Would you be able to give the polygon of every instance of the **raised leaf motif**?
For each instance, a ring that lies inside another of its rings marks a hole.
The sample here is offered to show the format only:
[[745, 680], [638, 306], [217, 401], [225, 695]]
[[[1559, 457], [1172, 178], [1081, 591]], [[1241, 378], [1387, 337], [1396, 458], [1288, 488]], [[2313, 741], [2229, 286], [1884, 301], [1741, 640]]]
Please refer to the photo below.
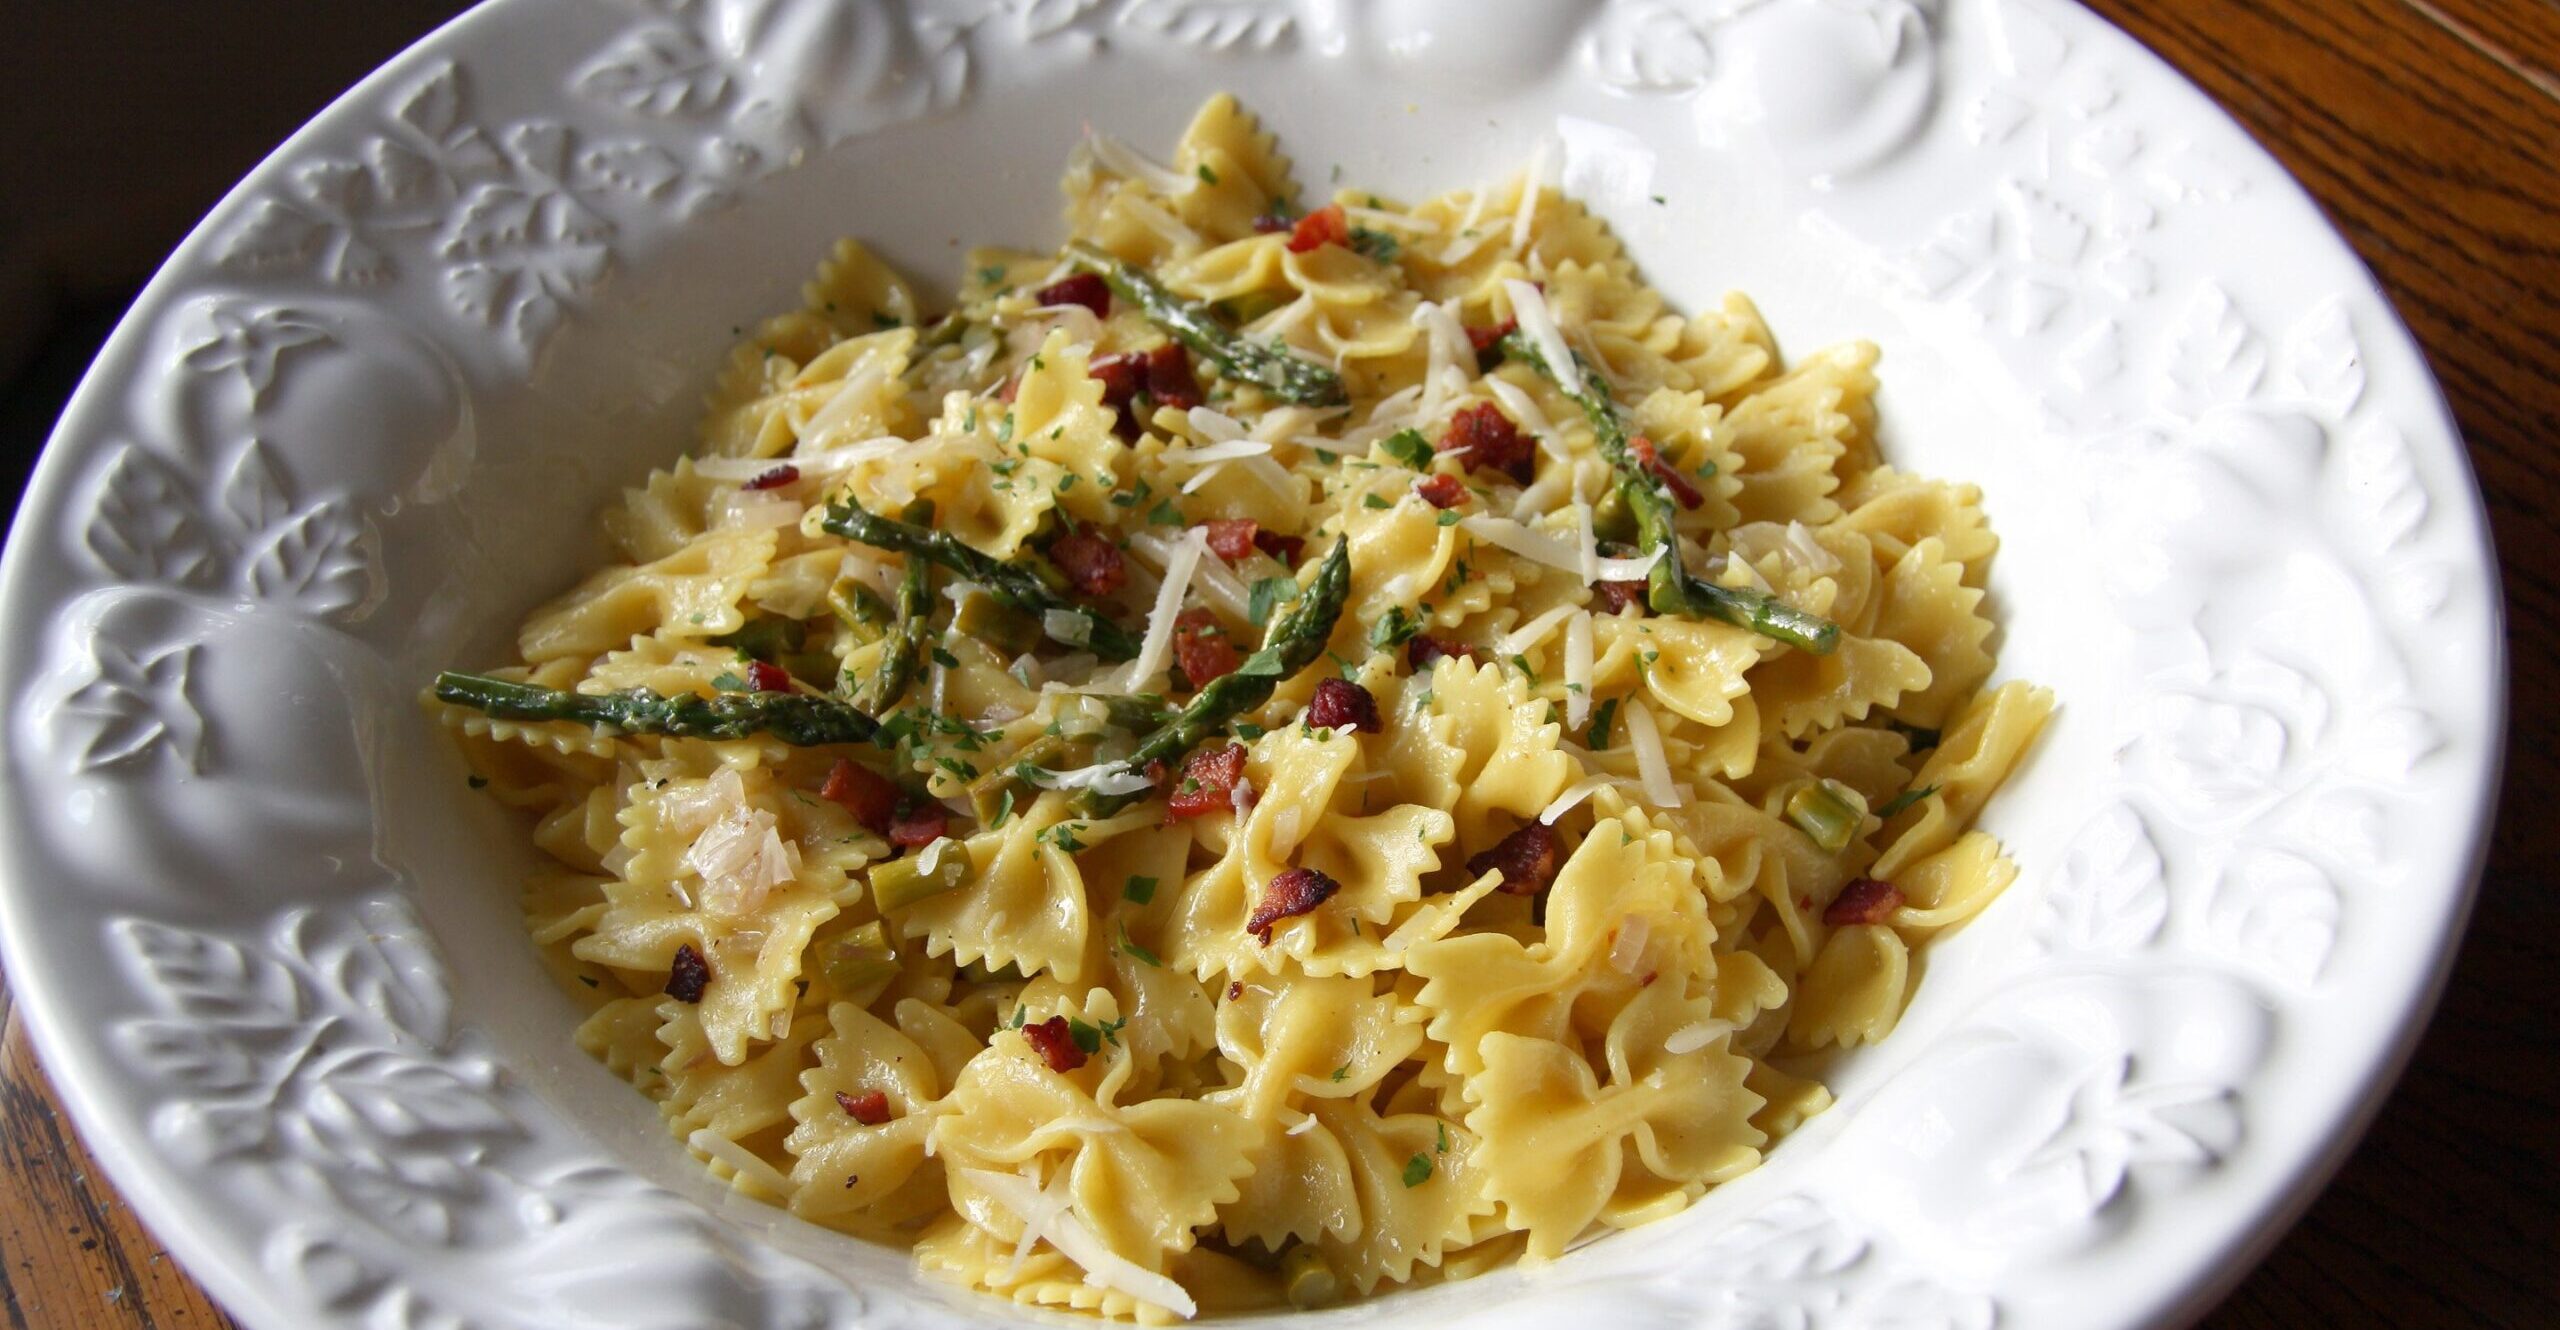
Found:
[[1253, 0], [1131, 0], [1120, 14], [1119, 21], [1197, 48], [1222, 51], [1241, 46], [1258, 51], [1274, 50], [1292, 34], [1296, 18], [1291, 7], [1284, 3], [1257, 3]]
[[1624, 92], [1684, 94], [1702, 88], [1716, 69], [1708, 31], [1714, 23], [1749, 5], [1731, 0], [1703, 6], [1662, 3], [1624, 3], [1613, 5], [1598, 25], [1589, 48], [1590, 58], [1603, 83]]
[[2268, 357], [2263, 341], [2223, 288], [2209, 283], [2201, 287], [2169, 334], [2168, 357], [2159, 392], [2162, 406], [2190, 419], [2218, 406], [2235, 405], [2248, 399], [2264, 378]]
[[2319, 979], [2334, 945], [2339, 917], [2339, 892], [2328, 874], [2309, 860], [2290, 853], [2262, 850], [2246, 856], [2228, 870], [2207, 914], [2207, 925], [2223, 948], [2245, 964], [2283, 982], [2307, 985]]
[[603, 50], [578, 72], [575, 85], [582, 93], [629, 112], [667, 118], [705, 115], [719, 108], [727, 98], [732, 84], [729, 72], [696, 34], [673, 24], [652, 24], [635, 30]]
[[2215, 1162], [2238, 1138], [2238, 1118], [2229, 1089], [2200, 1083], [2147, 1084], [2138, 1082], [2131, 1057], [2103, 1059], [2085, 1073], [2074, 1090], [2064, 1119], [2019, 1165], [2020, 1173], [2046, 1175], [2074, 1196], [2081, 1214], [2095, 1214], [2120, 1194], [2132, 1166], [2156, 1164], [2201, 1167]]
[[2343, 441], [2345, 495], [2357, 547], [2384, 553], [2395, 552], [2408, 542], [2426, 518], [2429, 500], [2416, 475], [2407, 440], [2397, 427], [2377, 420], [2350, 431]]
[[205, 727], [188, 689], [197, 648], [193, 644], [133, 652], [102, 636], [94, 643], [95, 678], [66, 697], [54, 724], [84, 734], [73, 767], [84, 774], [165, 751], [187, 772], [201, 770]]
[[2363, 358], [2344, 300], [2332, 297], [2303, 318], [2285, 337], [2278, 388], [2309, 400], [2334, 420], [2344, 420], [2361, 400], [2367, 379]]
[[2099, 814], [2074, 838], [2036, 918], [2035, 935], [2048, 948], [2062, 952], [2121, 953], [2140, 949], [2156, 937], [2167, 917], [2169, 903], [2161, 856], [2139, 814], [2129, 804], [2119, 803]]
[[143, 448], [128, 446], [118, 449], [108, 469], [94, 516], [83, 532], [83, 543], [106, 571], [124, 580], [183, 586], [196, 585], [212, 571], [218, 558], [210, 532], [195, 510], [188, 483], [156, 455]]
[[97, 511], [82, 532], [83, 544], [107, 571], [127, 581], [227, 592], [253, 602], [282, 606], [316, 617], [337, 614], [360, 603], [369, 574], [358, 521], [338, 502], [298, 505], [268, 445], [254, 436], [237, 448], [216, 487], [208, 478], [138, 447], [125, 448], [110, 467]]
[[182, 361], [192, 371], [209, 374], [229, 371], [237, 374], [247, 388], [252, 406], [260, 406], [275, 380], [279, 360], [286, 352], [334, 340], [326, 325], [296, 309], [280, 306], [260, 306], [246, 301], [224, 301], [214, 306], [209, 316], [211, 335], [189, 346]]

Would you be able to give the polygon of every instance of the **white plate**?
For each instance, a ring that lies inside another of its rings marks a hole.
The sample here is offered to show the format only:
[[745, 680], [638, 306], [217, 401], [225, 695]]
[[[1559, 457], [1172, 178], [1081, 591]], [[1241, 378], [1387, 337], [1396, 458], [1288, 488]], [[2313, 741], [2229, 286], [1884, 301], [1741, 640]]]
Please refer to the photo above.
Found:
[[2042, 0], [1658, 0], [1483, 6], [1452, 0], [913, 0], [895, 3], [503, 1], [437, 33], [321, 115], [217, 210], [140, 299], [66, 416], [24, 503], [5, 561], [7, 964], [48, 1066], [101, 1160], [188, 1267], [251, 1327], [661, 1327], [1004, 1323], [1012, 1309], [915, 1283], [903, 1260], [725, 1195], [662, 1133], [652, 1107], [570, 1047], [571, 1007], [536, 970], [512, 907], [523, 834], [473, 793], [413, 699], [436, 667], [499, 659], [509, 626], [594, 557], [590, 518], [613, 490], [672, 458], [732, 329], [783, 305], [833, 236], [858, 231], [928, 281], [951, 275], [960, 242], [1054, 237], [1054, 175], [1081, 122], [1164, 145], [1207, 91], [1229, 87], [1269, 118], [1315, 188], [1330, 175], [1414, 197], [1499, 173], [1561, 130], [1563, 176], [1613, 218], [1655, 282], [1694, 307], [1743, 288], [1796, 350], [1859, 334], [1883, 344], [1888, 456], [1916, 470], [1979, 481], [2006, 546], [1993, 579], [2008, 672], [2055, 686], [2062, 713], [1990, 819], [2024, 869], [2017, 889], [1942, 948], [1896, 1036], [1839, 1070], [1840, 1105], [1688, 1213], [1554, 1264], [1379, 1301], [1330, 1318], [1442, 1324], [2128, 1326], [2193, 1311], [2270, 1243], [2373, 1112], [2441, 978], [2476, 869], [2502, 728], [2502, 635], [2478, 502], [2447, 413], [2407, 333], [2299, 189], [2200, 94], [2086, 12]]

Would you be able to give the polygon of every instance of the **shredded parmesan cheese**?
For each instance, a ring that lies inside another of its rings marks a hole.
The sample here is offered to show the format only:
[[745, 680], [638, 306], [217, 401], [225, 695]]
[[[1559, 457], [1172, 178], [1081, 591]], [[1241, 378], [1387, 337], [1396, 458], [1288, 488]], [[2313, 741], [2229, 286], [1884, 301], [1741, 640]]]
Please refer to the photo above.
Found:
[[1576, 606], [1559, 605], [1541, 614], [1502, 639], [1497, 645], [1498, 653], [1506, 656], [1522, 653], [1539, 644], [1559, 625], [1577, 612]]
[[1667, 758], [1654, 717], [1641, 698], [1629, 697], [1624, 707], [1629, 741], [1637, 760], [1639, 774], [1646, 797], [1657, 806], [1666, 808], [1680, 806], [1682, 799], [1671, 778]]
[[1120, 763], [1102, 763], [1067, 771], [1051, 771], [1032, 767], [1024, 773], [1033, 785], [1048, 789], [1067, 790], [1090, 790], [1106, 796], [1118, 796], [1137, 793], [1150, 787], [1152, 783], [1143, 772], [1131, 769]]
[[1586, 800], [1599, 790], [1614, 784], [1625, 784], [1621, 778], [1605, 774], [1595, 774], [1575, 782], [1564, 790], [1539, 813], [1538, 822], [1552, 826], [1562, 815]]
[[797, 468], [804, 478], [832, 474], [863, 462], [883, 458], [909, 446], [914, 442], [893, 435], [875, 437], [811, 452], [765, 458], [735, 457], [704, 457], [691, 462], [693, 472], [705, 478], [728, 483], [744, 483], [757, 478], [786, 463]]
[[1086, 141], [1095, 162], [1114, 174], [1143, 185], [1156, 193], [1170, 197], [1187, 194], [1199, 183], [1195, 177], [1182, 174], [1158, 162], [1111, 135], [1087, 131]]
[[1580, 559], [1571, 542], [1560, 536], [1531, 528], [1511, 519], [1469, 514], [1459, 525], [1473, 535], [1510, 552], [1568, 572], [1580, 572]]
[[1205, 531], [1194, 527], [1184, 533], [1167, 557], [1163, 580], [1149, 614], [1148, 625], [1140, 649], [1121, 679], [1122, 692], [1136, 692], [1145, 682], [1162, 669], [1172, 641], [1175, 619], [1179, 615], [1187, 588], [1206, 551]]
[[731, 1169], [737, 1179], [765, 1192], [775, 1198], [788, 1198], [793, 1190], [788, 1178], [771, 1165], [742, 1146], [710, 1128], [698, 1128], [687, 1137], [687, 1144], [694, 1150]]
[[1590, 696], [1595, 670], [1595, 646], [1592, 619], [1590, 613], [1577, 609], [1566, 622], [1563, 657], [1563, 674], [1566, 685], [1566, 724], [1578, 731], [1584, 724], [1591, 706]]
[[[1227, 617], [1240, 622], [1250, 619], [1250, 592], [1244, 583], [1219, 559], [1201, 559], [1196, 565], [1193, 581], [1205, 600]], [[1130, 536], [1130, 548], [1159, 569], [1169, 568], [1179, 543], [1175, 537], [1141, 531]]]
[[1688, 1024], [1675, 1031], [1664, 1040], [1664, 1051], [1676, 1056], [1695, 1052], [1708, 1046], [1716, 1039], [1731, 1032], [1730, 1024], [1719, 1021], [1700, 1021]]
[[[1550, 154], [1550, 139], [1541, 137], [1521, 178], [1520, 191], [1511, 223], [1509, 247], [1516, 256], [1526, 248], [1533, 223], [1538, 199], [1548, 173]], [[1514, 280], [1512, 285], [1527, 285]]]
[[1147, 1270], [1114, 1252], [1068, 1208], [1052, 1209], [1043, 1202], [1042, 1190], [1029, 1179], [1013, 1174], [964, 1167], [957, 1174], [1024, 1221], [1027, 1237], [1034, 1233], [1083, 1269], [1094, 1283], [1163, 1308], [1187, 1319], [1197, 1315], [1197, 1304], [1182, 1286], [1168, 1276]]
[[1577, 364], [1542, 292], [1529, 281], [1511, 277], [1503, 283], [1522, 334], [1527, 337], [1558, 381], [1570, 383], [1575, 375]]

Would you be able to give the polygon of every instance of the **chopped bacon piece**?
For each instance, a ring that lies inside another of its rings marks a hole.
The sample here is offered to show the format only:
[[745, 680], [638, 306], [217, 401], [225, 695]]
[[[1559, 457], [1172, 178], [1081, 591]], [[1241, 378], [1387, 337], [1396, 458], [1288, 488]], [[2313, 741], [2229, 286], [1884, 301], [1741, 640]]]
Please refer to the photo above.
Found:
[[1903, 905], [1905, 898], [1898, 888], [1886, 881], [1870, 878], [1858, 878], [1845, 885], [1823, 913], [1824, 923], [1833, 926], [1881, 924]]
[[1291, 253], [1306, 253], [1328, 244], [1348, 246], [1351, 239], [1347, 218], [1341, 204], [1330, 204], [1298, 218], [1286, 246]]
[[1629, 450], [1640, 464], [1669, 490], [1684, 509], [1696, 509], [1703, 503], [1703, 496], [1687, 476], [1660, 457], [1657, 447], [1646, 437], [1639, 435], [1628, 439]]
[[1231, 980], [1226, 993], [1227, 1001], [1239, 1000], [1242, 995], [1244, 987], [1241, 980]]
[[1126, 582], [1125, 560], [1120, 549], [1105, 537], [1088, 530], [1071, 530], [1054, 540], [1045, 552], [1076, 590], [1088, 596], [1105, 596], [1117, 590]]
[[792, 681], [789, 672], [779, 665], [763, 661], [752, 661], [746, 665], [745, 680], [750, 690], [760, 692], [790, 692]]
[[1052, 1071], [1063, 1074], [1084, 1066], [1088, 1056], [1076, 1043], [1067, 1018], [1059, 1014], [1039, 1023], [1023, 1025], [1020, 1032], [1033, 1049], [1038, 1052]]
[[712, 972], [706, 959], [690, 943], [679, 945], [672, 960], [670, 976], [664, 990], [666, 994], [682, 1002], [696, 1004], [701, 1002], [712, 979]]
[[1203, 525], [1208, 549], [1231, 563], [1247, 558], [1256, 549], [1260, 523], [1250, 518], [1214, 519]]
[[1147, 352], [1146, 390], [1158, 404], [1184, 410], [1202, 405], [1204, 400], [1193, 372], [1188, 352], [1180, 343], [1168, 341]]
[[1603, 580], [1592, 584], [1592, 588], [1601, 607], [1608, 613], [1616, 613], [1633, 604], [1642, 612], [1647, 606], [1648, 584], [1643, 581], [1623, 581]]
[[1256, 215], [1250, 224], [1255, 234], [1272, 234], [1292, 230], [1299, 218], [1281, 210]]
[[1283, 534], [1267, 530], [1258, 530], [1254, 537], [1254, 544], [1275, 559], [1285, 564], [1294, 565], [1302, 553], [1306, 542], [1303, 537]]
[[1471, 345], [1481, 364], [1487, 354], [1495, 349], [1503, 338], [1517, 330], [1518, 324], [1516, 317], [1488, 327], [1470, 327], [1466, 329]]
[[1233, 809], [1235, 788], [1244, 777], [1247, 753], [1243, 745], [1231, 743], [1218, 748], [1202, 750], [1187, 759], [1170, 793], [1167, 822], [1182, 820]]
[[893, 845], [904, 848], [918, 848], [929, 845], [947, 834], [948, 810], [938, 803], [928, 800], [919, 803], [896, 816], [889, 826], [887, 836]]
[[840, 805], [862, 825], [872, 831], [886, 833], [895, 821], [899, 789], [889, 778], [846, 758], [838, 758], [820, 791], [821, 797]]
[[1175, 622], [1175, 652], [1182, 671], [1195, 689], [1236, 670], [1241, 665], [1241, 657], [1225, 628], [1206, 609], [1195, 608], [1181, 611]]
[[1490, 849], [1477, 854], [1467, 861], [1467, 871], [1476, 877], [1493, 870], [1503, 874], [1499, 890], [1506, 894], [1531, 897], [1542, 893], [1553, 881], [1561, 865], [1560, 848], [1552, 828], [1533, 820], [1519, 827]]
[[863, 1125], [874, 1126], [887, 1122], [892, 1115], [885, 1091], [873, 1090], [858, 1096], [842, 1091], [835, 1092], [835, 1100], [843, 1111]]
[[[1116, 412], [1115, 433], [1125, 440], [1135, 441], [1143, 429], [1134, 408], [1135, 397], [1145, 385], [1147, 370], [1147, 353], [1127, 353], [1096, 358], [1088, 365], [1088, 375], [1103, 386], [1102, 404]], [[1014, 383], [1008, 382], [1005, 400], [1011, 401]]]
[[1283, 920], [1309, 914], [1338, 892], [1342, 884], [1318, 870], [1300, 867], [1285, 870], [1270, 879], [1260, 900], [1248, 916], [1246, 928], [1262, 946], [1271, 944], [1273, 927]]
[[779, 488], [796, 482], [801, 474], [795, 464], [783, 463], [770, 468], [745, 482], [741, 488], [748, 491], [763, 491]]
[[1442, 450], [1460, 456], [1470, 471], [1497, 469], [1525, 485], [1534, 473], [1534, 441], [1520, 433], [1515, 423], [1492, 403], [1478, 403], [1453, 415]]
[[1369, 691], [1360, 685], [1341, 678], [1328, 678], [1319, 682], [1302, 718], [1306, 724], [1319, 729], [1330, 729], [1348, 725], [1361, 732], [1376, 733], [1382, 727], [1375, 699]]
[[1111, 306], [1111, 295], [1107, 282], [1099, 274], [1079, 272], [1068, 276], [1037, 291], [1035, 298], [1041, 306], [1081, 305], [1101, 317], [1108, 317]]
[[1407, 643], [1407, 656], [1410, 667], [1417, 672], [1427, 672], [1442, 658], [1459, 657], [1471, 660], [1475, 659], [1475, 648], [1425, 634], [1416, 636]]
[[1456, 476], [1444, 473], [1434, 473], [1420, 478], [1413, 486], [1413, 492], [1435, 508], [1445, 510], [1454, 508], [1465, 502], [1469, 492], [1463, 482]]
[[[999, 389], [998, 397], [1001, 402], [1009, 405], [1016, 402], [1023, 376], [1018, 370], [1006, 379]], [[1106, 394], [1109, 387], [1106, 383]]]

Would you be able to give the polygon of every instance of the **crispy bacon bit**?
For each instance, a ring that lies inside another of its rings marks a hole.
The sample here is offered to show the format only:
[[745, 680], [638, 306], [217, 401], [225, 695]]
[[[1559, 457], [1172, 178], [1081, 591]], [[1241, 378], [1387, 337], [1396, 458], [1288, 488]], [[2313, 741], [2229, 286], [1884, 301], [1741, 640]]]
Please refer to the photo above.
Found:
[[1262, 898], [1249, 915], [1245, 926], [1261, 945], [1270, 945], [1273, 926], [1284, 920], [1309, 914], [1340, 890], [1340, 882], [1317, 870], [1301, 867], [1286, 870], [1274, 876], [1266, 886]]
[[1351, 238], [1347, 217], [1341, 204], [1329, 204], [1324, 207], [1306, 214], [1295, 222], [1287, 247], [1291, 253], [1306, 253], [1328, 244], [1349, 246]]
[[1204, 400], [1193, 374], [1188, 352], [1178, 343], [1167, 341], [1147, 352], [1145, 388], [1158, 404], [1184, 410], [1202, 405]]
[[[1088, 375], [1103, 386], [1102, 404], [1116, 412], [1115, 431], [1124, 440], [1135, 441], [1143, 429], [1134, 407], [1135, 398], [1146, 382], [1147, 353], [1127, 353], [1096, 358], [1088, 365]], [[1009, 380], [1004, 400], [1010, 402], [1015, 383]]]
[[1494, 350], [1504, 338], [1518, 329], [1517, 319], [1513, 318], [1489, 327], [1469, 327], [1466, 331], [1473, 349], [1481, 364], [1488, 353]]
[[1232, 1001], [1240, 999], [1244, 990], [1241, 980], [1231, 980], [1226, 993], [1227, 1000]]
[[1697, 509], [1703, 502], [1703, 496], [1687, 476], [1661, 458], [1656, 445], [1646, 437], [1638, 435], [1628, 439], [1629, 450], [1640, 464], [1672, 493], [1676, 501], [1685, 509]]
[[1182, 820], [1233, 809], [1233, 791], [1244, 776], [1247, 754], [1243, 745], [1231, 743], [1218, 748], [1203, 750], [1188, 758], [1170, 792], [1167, 822]]
[[1017, 371], [1006, 379], [997, 392], [999, 401], [1008, 405], [1013, 404], [1017, 399], [1023, 376], [1021, 372]]
[[1302, 718], [1310, 726], [1321, 729], [1349, 726], [1364, 733], [1376, 733], [1382, 728], [1375, 698], [1363, 686], [1341, 678], [1327, 678], [1319, 682]]
[[1051, 543], [1046, 552], [1076, 590], [1088, 596], [1105, 596], [1119, 589], [1126, 581], [1125, 561], [1120, 549], [1106, 538], [1091, 531], [1078, 529], [1060, 536]]
[[889, 778], [846, 758], [838, 758], [820, 790], [821, 797], [840, 805], [862, 825], [872, 831], [886, 833], [895, 821], [899, 790]]
[[873, 1090], [858, 1096], [842, 1091], [835, 1092], [835, 1100], [843, 1111], [863, 1125], [874, 1126], [887, 1122], [892, 1115], [885, 1091]]
[[664, 990], [667, 995], [686, 1003], [699, 1004], [713, 978], [708, 962], [690, 943], [679, 945], [674, 955], [669, 978]]
[[797, 481], [801, 474], [796, 465], [784, 463], [775, 466], [746, 481], [742, 487], [746, 491], [765, 491], [789, 485]]
[[1252, 518], [1215, 519], [1203, 524], [1207, 544], [1210, 550], [1231, 563], [1244, 559], [1254, 552], [1258, 543], [1259, 523]]
[[1823, 912], [1823, 922], [1834, 927], [1881, 924], [1903, 905], [1905, 898], [1898, 888], [1886, 881], [1870, 878], [1857, 878], [1844, 887]]
[[1302, 554], [1306, 542], [1303, 537], [1283, 534], [1267, 530], [1258, 530], [1254, 537], [1254, 544], [1275, 559], [1285, 564], [1294, 565]]
[[1095, 273], [1075, 273], [1040, 289], [1034, 297], [1041, 306], [1081, 305], [1100, 317], [1108, 317], [1111, 305], [1111, 294], [1106, 280]]
[[1640, 981], [1640, 987], [1650, 987], [1659, 977], [1659, 971], [1647, 971]]
[[1647, 606], [1648, 583], [1642, 581], [1618, 581], [1602, 580], [1591, 585], [1597, 600], [1606, 612], [1614, 614], [1633, 604], [1642, 612]]
[[1525, 485], [1534, 473], [1534, 442], [1519, 432], [1515, 423], [1492, 403], [1478, 403], [1453, 415], [1442, 450], [1460, 456], [1470, 471], [1496, 469]]
[[1063, 1074], [1084, 1066], [1088, 1055], [1076, 1044], [1067, 1018], [1061, 1014], [1038, 1023], [1024, 1025], [1020, 1032], [1033, 1049], [1038, 1052], [1052, 1071]]
[[1533, 820], [1519, 827], [1490, 849], [1469, 858], [1466, 871], [1478, 877], [1489, 871], [1499, 871], [1503, 877], [1498, 889], [1505, 894], [1534, 897], [1552, 884], [1562, 860], [1554, 831], [1546, 825]]
[[1294, 216], [1276, 211], [1256, 215], [1251, 222], [1252, 230], [1257, 234], [1272, 234], [1292, 230], [1298, 219]]
[[1435, 508], [1445, 510], [1454, 508], [1465, 502], [1469, 493], [1463, 482], [1456, 476], [1444, 473], [1434, 473], [1420, 478], [1413, 486], [1414, 493]]
[[948, 811], [938, 803], [927, 800], [899, 813], [889, 825], [887, 836], [893, 845], [904, 848], [919, 848], [930, 844], [947, 834]]
[[1416, 672], [1427, 672], [1441, 659], [1453, 657], [1475, 660], [1475, 648], [1425, 634], [1416, 636], [1407, 643], [1407, 656], [1410, 667]]
[[747, 664], [745, 671], [745, 680], [750, 690], [760, 692], [790, 692], [792, 681], [790, 674], [781, 666], [766, 661], [753, 661]]
[[1195, 608], [1181, 611], [1175, 622], [1175, 652], [1182, 671], [1195, 689], [1236, 670], [1241, 663], [1241, 656], [1223, 626], [1206, 609]]

